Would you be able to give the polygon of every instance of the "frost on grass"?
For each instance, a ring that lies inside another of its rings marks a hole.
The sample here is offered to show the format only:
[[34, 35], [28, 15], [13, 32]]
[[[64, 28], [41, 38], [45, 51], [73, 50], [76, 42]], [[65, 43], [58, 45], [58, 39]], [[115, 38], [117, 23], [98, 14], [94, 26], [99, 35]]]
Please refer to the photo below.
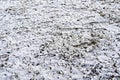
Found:
[[0, 80], [119, 80], [120, 78], [120, 13], [120, 0], [1, 0], [0, 3]]

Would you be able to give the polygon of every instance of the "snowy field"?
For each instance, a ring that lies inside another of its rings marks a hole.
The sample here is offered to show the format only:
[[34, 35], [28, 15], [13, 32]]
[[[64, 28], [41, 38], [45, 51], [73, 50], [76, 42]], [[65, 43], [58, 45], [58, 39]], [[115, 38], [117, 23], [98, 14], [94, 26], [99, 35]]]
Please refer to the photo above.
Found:
[[0, 80], [120, 80], [120, 0], [0, 0]]

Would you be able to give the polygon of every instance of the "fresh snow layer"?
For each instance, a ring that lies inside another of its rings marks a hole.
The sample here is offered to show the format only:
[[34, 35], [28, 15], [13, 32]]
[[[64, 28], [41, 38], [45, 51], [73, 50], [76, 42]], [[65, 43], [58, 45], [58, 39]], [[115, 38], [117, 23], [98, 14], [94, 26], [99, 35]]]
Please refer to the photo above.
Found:
[[120, 80], [120, 0], [0, 0], [0, 80]]

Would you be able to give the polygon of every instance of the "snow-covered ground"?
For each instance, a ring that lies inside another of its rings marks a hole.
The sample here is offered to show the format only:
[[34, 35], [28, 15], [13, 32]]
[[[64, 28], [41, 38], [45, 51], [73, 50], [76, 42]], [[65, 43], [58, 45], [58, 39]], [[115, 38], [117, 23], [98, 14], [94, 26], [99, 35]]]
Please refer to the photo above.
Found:
[[120, 80], [120, 0], [0, 0], [0, 80]]

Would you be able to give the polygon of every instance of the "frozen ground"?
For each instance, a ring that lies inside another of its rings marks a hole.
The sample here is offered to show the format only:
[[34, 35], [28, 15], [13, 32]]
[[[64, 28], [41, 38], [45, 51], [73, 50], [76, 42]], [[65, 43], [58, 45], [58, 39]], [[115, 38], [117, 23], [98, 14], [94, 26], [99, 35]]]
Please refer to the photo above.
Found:
[[0, 80], [120, 80], [120, 0], [0, 0]]

